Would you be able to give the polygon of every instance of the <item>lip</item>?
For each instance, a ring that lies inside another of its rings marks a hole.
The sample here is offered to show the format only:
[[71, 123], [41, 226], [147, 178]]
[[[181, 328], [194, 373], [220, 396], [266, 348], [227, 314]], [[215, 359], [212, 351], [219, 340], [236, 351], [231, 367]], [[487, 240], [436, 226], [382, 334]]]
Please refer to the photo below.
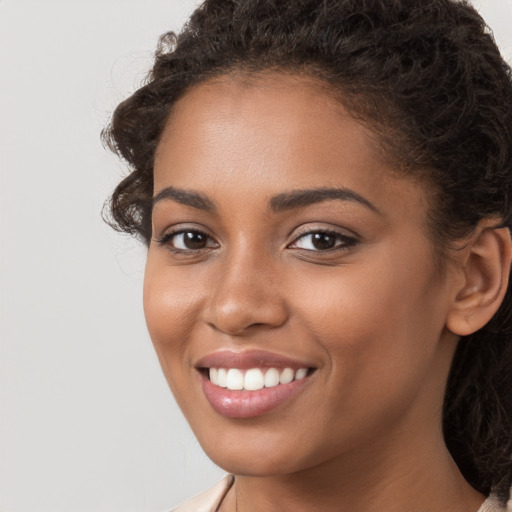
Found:
[[277, 386], [256, 391], [234, 391], [214, 385], [204, 374], [201, 374], [201, 382], [204, 394], [209, 403], [216, 412], [224, 416], [231, 418], [247, 419], [263, 415], [273, 410], [282, 404], [290, 400], [302, 391], [309, 382], [311, 376], [307, 376], [300, 380], [295, 380], [288, 384], [281, 384]]
[[269, 368], [273, 367], [282, 368], [291, 368], [295, 370], [302, 368], [312, 368], [313, 366], [308, 362], [296, 360], [280, 354], [259, 350], [254, 350], [239, 352], [224, 350], [223, 351], [215, 352], [203, 357], [196, 362], [194, 366], [197, 368], [236, 368], [240, 369], [261, 368]]
[[213, 384], [206, 375], [205, 368], [236, 368], [240, 369], [261, 368], [291, 368], [295, 370], [302, 368], [315, 368], [310, 364], [278, 354], [257, 350], [243, 352], [221, 351], [210, 354], [198, 360], [195, 365], [201, 380], [202, 389], [207, 400], [216, 412], [228, 418], [248, 419], [266, 414], [290, 401], [307, 387], [314, 372], [310, 372], [305, 378], [276, 386], [255, 391], [242, 390], [238, 391], [230, 390]]

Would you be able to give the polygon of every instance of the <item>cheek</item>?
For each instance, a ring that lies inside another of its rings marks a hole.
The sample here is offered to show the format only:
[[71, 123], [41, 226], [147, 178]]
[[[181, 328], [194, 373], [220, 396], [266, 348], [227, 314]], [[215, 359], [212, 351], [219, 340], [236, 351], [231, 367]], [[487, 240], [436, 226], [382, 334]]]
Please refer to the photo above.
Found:
[[[369, 258], [368, 264], [349, 265], [334, 269], [317, 269], [308, 273], [305, 282], [291, 294], [297, 299], [296, 307], [300, 310], [297, 316], [303, 323], [304, 328], [310, 331], [325, 353], [333, 374], [348, 385], [343, 389], [352, 389], [356, 383], [363, 389], [375, 383], [375, 392], [379, 393], [379, 387], [394, 386], [400, 378], [413, 381], [420, 374], [427, 371], [428, 362], [433, 356], [444, 325], [444, 316], [439, 281], [425, 256], [415, 260], [416, 255], [404, 253], [403, 261], [399, 260], [395, 251], [388, 257], [385, 251], [381, 251], [378, 258]], [[422, 262], [421, 269], [416, 263]]]
[[389, 266], [381, 259], [380, 263], [339, 268], [320, 271], [314, 269], [304, 274], [299, 285], [291, 293], [301, 311], [298, 316], [306, 320], [308, 324], [325, 333], [322, 337], [335, 339], [347, 336], [355, 342], [364, 331], [372, 332], [379, 331], [384, 335], [389, 331], [413, 328], [419, 324], [432, 325], [432, 320], [428, 315], [428, 311], [437, 309], [439, 293], [433, 284], [433, 274], [426, 268], [408, 270], [396, 263], [396, 258]]
[[162, 367], [170, 385], [174, 388], [174, 380], [178, 378], [179, 374], [190, 366], [190, 357], [187, 356], [187, 352], [193, 332], [193, 328], [202, 299], [201, 290], [188, 281], [181, 282], [178, 275], [160, 263], [149, 254], [144, 279], [143, 301], [145, 318], [148, 330]]

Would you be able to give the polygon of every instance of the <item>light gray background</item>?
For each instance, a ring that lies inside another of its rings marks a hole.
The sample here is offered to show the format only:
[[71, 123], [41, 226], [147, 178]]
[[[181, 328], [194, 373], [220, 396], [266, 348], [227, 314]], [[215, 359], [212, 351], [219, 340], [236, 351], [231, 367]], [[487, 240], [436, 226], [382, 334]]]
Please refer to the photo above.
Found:
[[[115, 105], [137, 87], [149, 66], [157, 38], [163, 31], [180, 27], [197, 2], [192, 0], [0, 0], [0, 167], [1, 293], [0, 428], [0, 512], [96, 512], [163, 511], [216, 482], [223, 473], [204, 456], [169, 393], [145, 328], [140, 299], [145, 250], [131, 240], [110, 231], [98, 217], [103, 202], [123, 173], [122, 165], [100, 145], [99, 134]], [[512, 2], [508, 0], [474, 0], [488, 21], [509, 62], [512, 56]]]

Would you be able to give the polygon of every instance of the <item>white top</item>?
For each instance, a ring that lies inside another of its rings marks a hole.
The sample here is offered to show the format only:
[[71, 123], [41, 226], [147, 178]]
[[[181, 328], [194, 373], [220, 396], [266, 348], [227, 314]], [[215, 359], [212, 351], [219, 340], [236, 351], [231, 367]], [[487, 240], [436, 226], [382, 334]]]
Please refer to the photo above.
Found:
[[219, 482], [213, 487], [179, 506], [171, 512], [217, 512], [224, 498], [231, 487], [234, 481], [233, 475], [227, 475], [224, 479]]
[[[234, 480], [233, 475], [227, 475], [226, 477], [210, 489], [195, 497], [174, 509], [172, 512], [217, 512], [225, 496], [233, 484]], [[496, 496], [491, 495], [484, 502], [477, 512], [512, 512], [512, 502], [506, 508], [501, 504]]]

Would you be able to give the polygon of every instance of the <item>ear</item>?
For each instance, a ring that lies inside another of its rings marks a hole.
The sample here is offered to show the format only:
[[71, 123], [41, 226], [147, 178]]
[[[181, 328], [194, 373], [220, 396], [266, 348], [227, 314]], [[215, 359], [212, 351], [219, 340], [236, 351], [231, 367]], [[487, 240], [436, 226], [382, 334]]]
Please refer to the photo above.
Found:
[[456, 291], [456, 295], [447, 317], [446, 327], [452, 332], [460, 336], [466, 336], [483, 327], [493, 316], [501, 304], [507, 289], [512, 255], [512, 245], [510, 233], [508, 228], [493, 228], [488, 226], [489, 222], [483, 221], [475, 231], [467, 245], [463, 250], [462, 274], [464, 278]]

